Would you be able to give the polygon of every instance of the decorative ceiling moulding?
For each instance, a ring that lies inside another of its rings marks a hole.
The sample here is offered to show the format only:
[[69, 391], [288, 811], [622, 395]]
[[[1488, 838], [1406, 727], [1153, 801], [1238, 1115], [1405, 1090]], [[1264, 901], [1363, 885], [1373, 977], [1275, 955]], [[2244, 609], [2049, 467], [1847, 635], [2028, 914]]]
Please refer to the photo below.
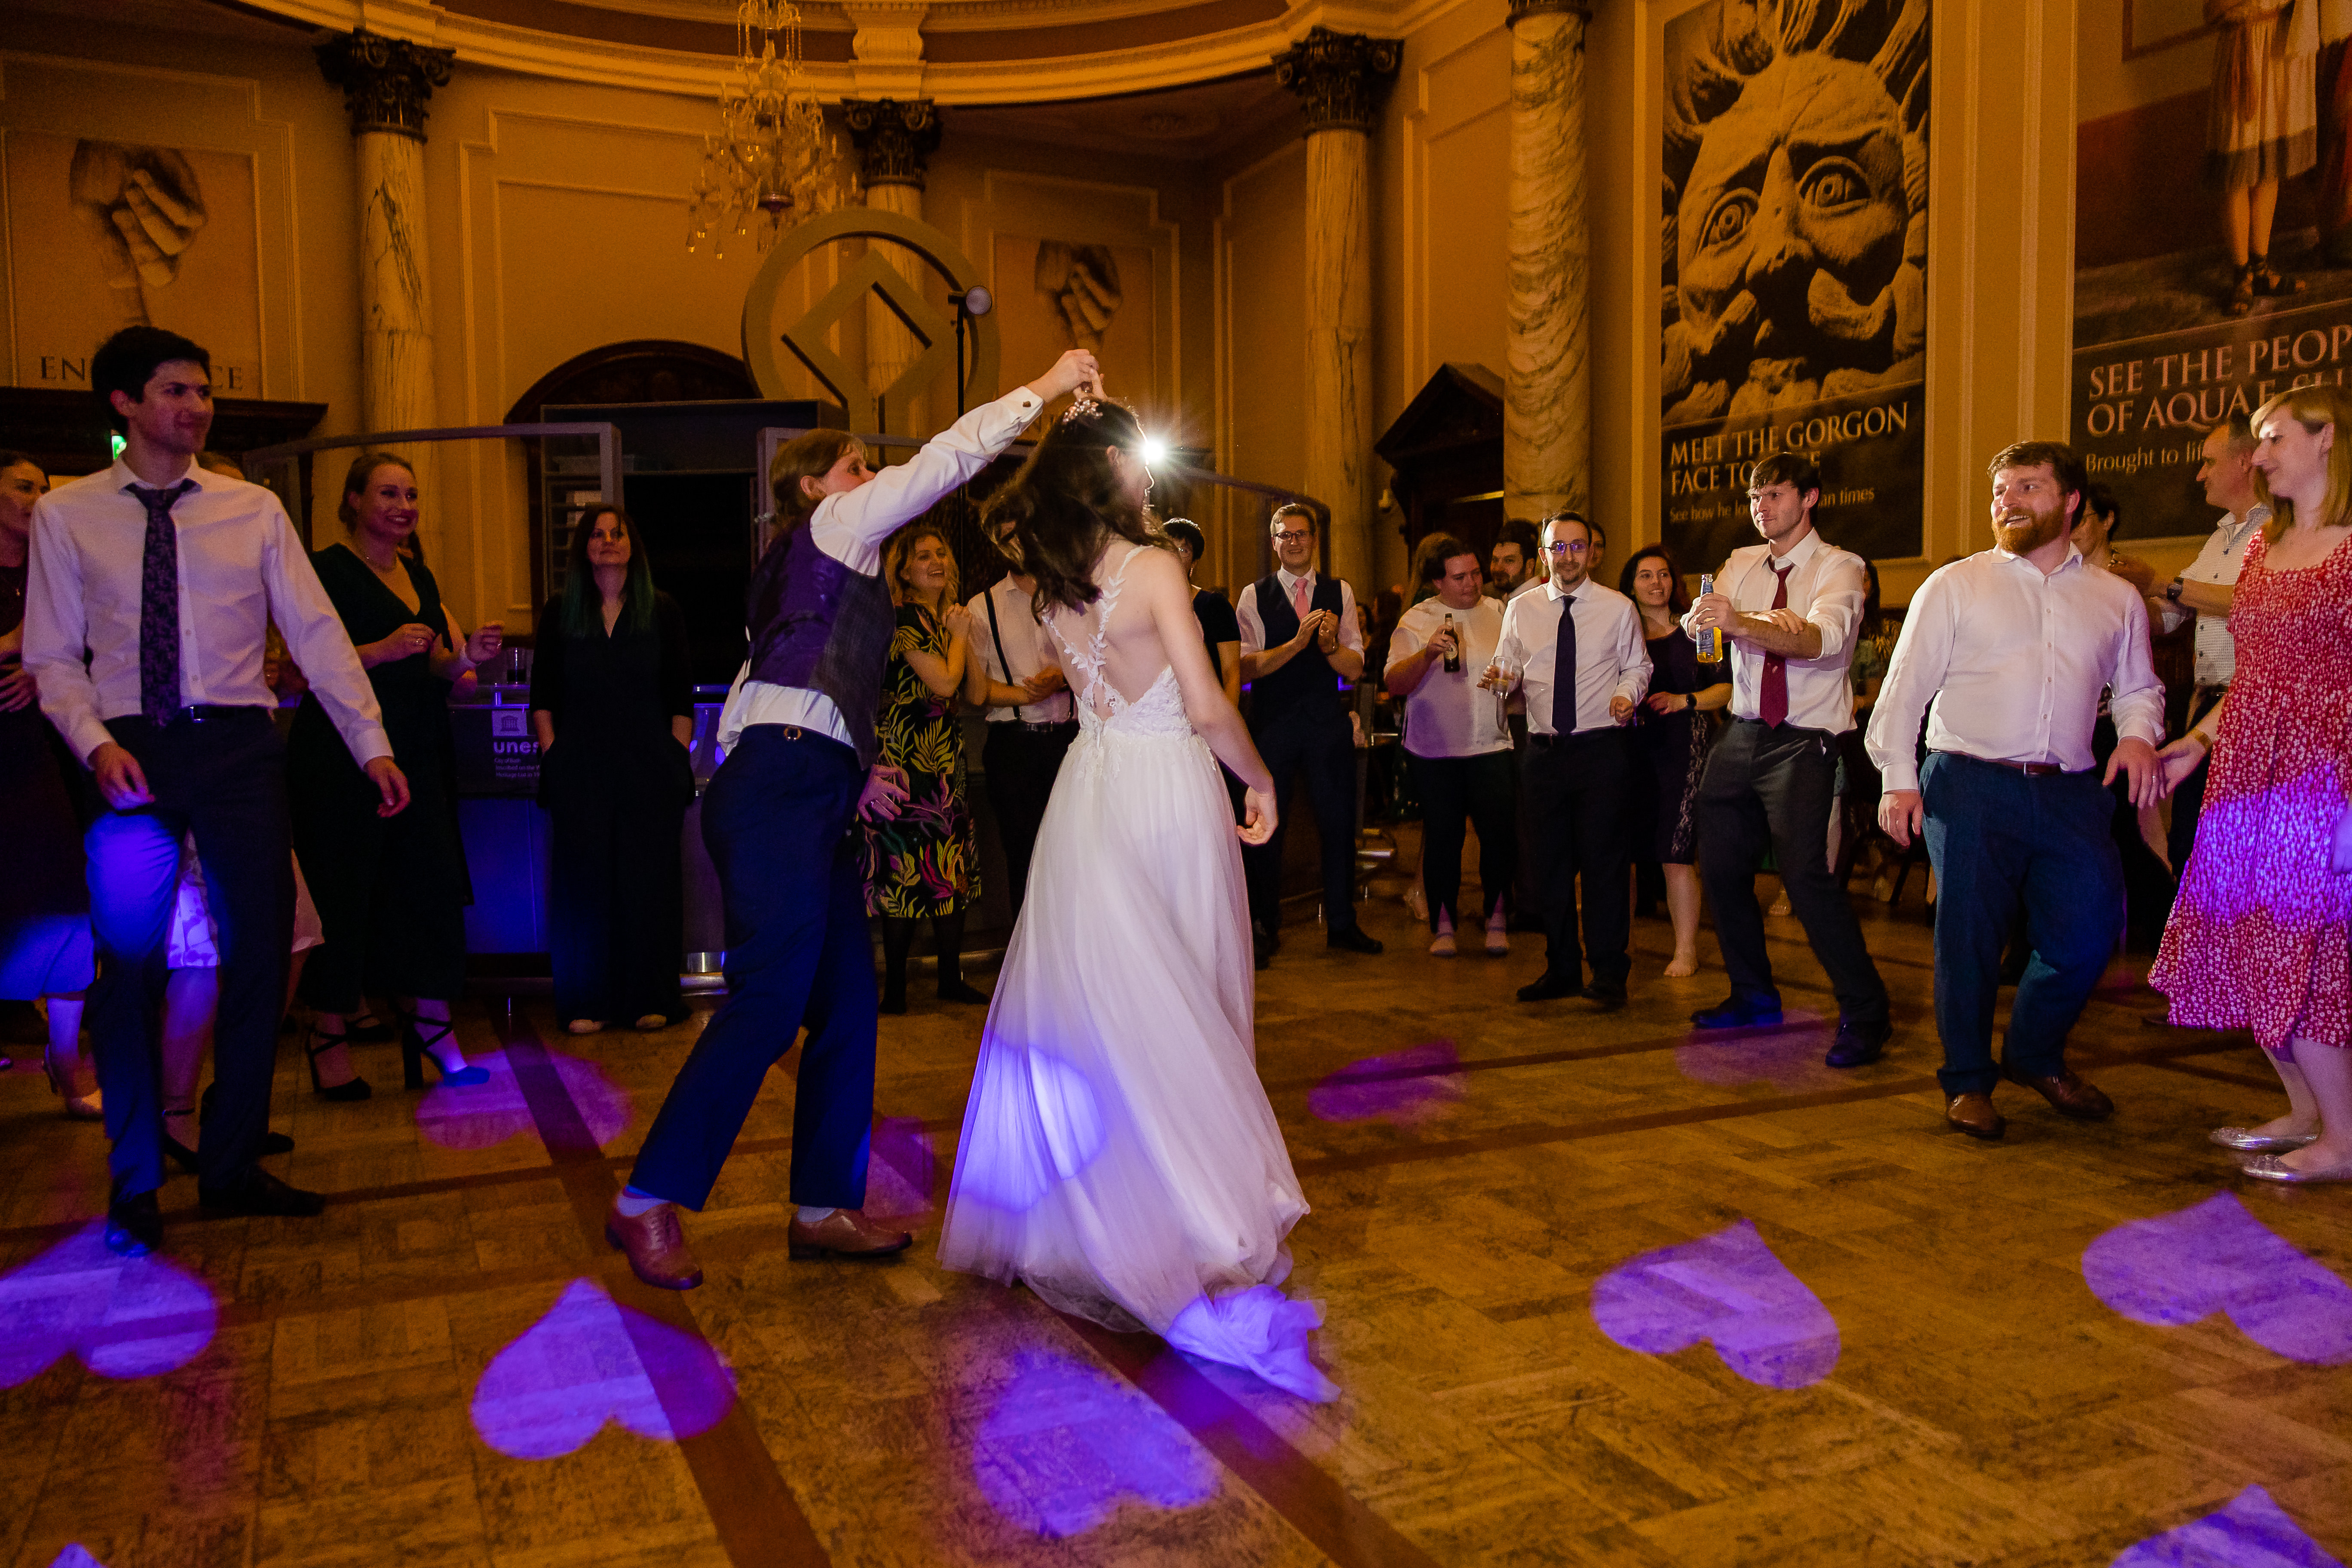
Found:
[[921, 29], [928, 7], [918, 0], [882, 0], [847, 5], [844, 10], [856, 29], [851, 40], [857, 92], [885, 99], [918, 100], [921, 97], [925, 69], [925, 42]]

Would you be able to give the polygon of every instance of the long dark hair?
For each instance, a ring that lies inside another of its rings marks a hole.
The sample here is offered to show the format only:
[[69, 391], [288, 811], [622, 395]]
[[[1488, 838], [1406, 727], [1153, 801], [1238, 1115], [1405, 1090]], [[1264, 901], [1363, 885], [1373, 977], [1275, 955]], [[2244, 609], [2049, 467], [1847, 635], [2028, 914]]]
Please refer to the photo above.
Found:
[[1100, 593], [1087, 579], [1108, 535], [1162, 548], [1173, 548], [1143, 509], [1127, 500], [1108, 452], [1114, 446], [1134, 456], [1144, 437], [1133, 412], [1118, 403], [1087, 399], [1077, 402], [1049, 427], [1014, 479], [987, 500], [982, 527], [992, 530], [1005, 519], [1013, 522], [1013, 549], [1020, 567], [1035, 580], [1038, 614], [1055, 604], [1083, 611]]
[[1682, 575], [1669, 551], [1662, 544], [1651, 544], [1639, 549], [1628, 559], [1621, 572], [1619, 590], [1629, 598], [1634, 598], [1634, 580], [1641, 564], [1645, 559], [1655, 558], [1664, 563], [1669, 574], [1668, 612], [1673, 618], [1679, 619], [1690, 608]]
[[625, 531], [631, 549], [622, 593], [622, 605], [614, 630], [637, 632], [652, 630], [655, 617], [655, 591], [650, 563], [641, 532], [625, 509], [615, 505], [592, 505], [574, 527], [561, 613], [562, 629], [566, 636], [591, 636], [604, 633], [603, 599], [589, 556], [590, 539], [600, 521], [608, 516], [617, 519]]

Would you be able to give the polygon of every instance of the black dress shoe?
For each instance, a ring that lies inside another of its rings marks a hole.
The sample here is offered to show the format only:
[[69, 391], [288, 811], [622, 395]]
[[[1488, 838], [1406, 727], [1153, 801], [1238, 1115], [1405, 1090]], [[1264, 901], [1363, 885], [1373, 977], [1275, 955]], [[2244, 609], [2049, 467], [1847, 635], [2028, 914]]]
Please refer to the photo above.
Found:
[[1533, 1002], [1583, 995], [1584, 988], [1576, 977], [1548, 970], [1534, 982], [1518, 989], [1516, 995], [1520, 1002]]
[[1730, 1028], [1777, 1025], [1782, 1021], [1782, 1009], [1777, 998], [1749, 998], [1736, 994], [1715, 1006], [1694, 1012], [1690, 1016], [1691, 1023], [1699, 1028]]
[[320, 1194], [294, 1187], [257, 1167], [250, 1167], [225, 1186], [214, 1187], [199, 1184], [198, 1196], [205, 1208], [226, 1214], [297, 1217], [313, 1217], [323, 1212], [324, 1199]]
[[1827, 1066], [1841, 1068], [1856, 1067], [1875, 1061], [1882, 1057], [1892, 1033], [1891, 1023], [1884, 1021], [1867, 1024], [1849, 1019], [1841, 1019], [1832, 1046], [1824, 1058]]
[[105, 1246], [114, 1254], [128, 1258], [143, 1257], [156, 1250], [162, 1243], [162, 1225], [156, 1194], [153, 1190], [125, 1195], [117, 1190], [110, 1199], [104, 1234]]
[[1368, 954], [1376, 954], [1384, 951], [1384, 943], [1362, 931], [1360, 926], [1351, 924], [1331, 929], [1327, 934], [1328, 947]]
[[1605, 1011], [1614, 1011], [1626, 1005], [1628, 999], [1627, 990], [1623, 984], [1608, 984], [1595, 983], [1582, 987], [1580, 994], [1584, 999], [1593, 1002]]
[[[289, 1135], [266, 1129], [257, 1147], [257, 1156], [266, 1156], [292, 1152], [296, 1144]], [[217, 1081], [206, 1087], [201, 1098], [198, 1117], [200, 1129], [209, 1123], [214, 1114]], [[183, 1162], [193, 1174], [195, 1168], [191, 1155], [190, 1162]]]

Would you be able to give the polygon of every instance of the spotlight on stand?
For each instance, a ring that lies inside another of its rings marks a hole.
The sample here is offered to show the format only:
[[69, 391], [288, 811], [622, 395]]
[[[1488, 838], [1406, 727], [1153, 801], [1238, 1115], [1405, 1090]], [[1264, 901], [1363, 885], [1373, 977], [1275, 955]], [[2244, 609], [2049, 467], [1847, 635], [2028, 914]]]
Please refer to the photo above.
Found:
[[969, 321], [986, 315], [993, 309], [992, 294], [984, 286], [973, 285], [967, 289], [950, 292], [949, 299], [955, 310], [956, 366], [955, 376], [957, 407], [959, 418], [965, 410], [966, 389], [965, 359], [965, 342]]

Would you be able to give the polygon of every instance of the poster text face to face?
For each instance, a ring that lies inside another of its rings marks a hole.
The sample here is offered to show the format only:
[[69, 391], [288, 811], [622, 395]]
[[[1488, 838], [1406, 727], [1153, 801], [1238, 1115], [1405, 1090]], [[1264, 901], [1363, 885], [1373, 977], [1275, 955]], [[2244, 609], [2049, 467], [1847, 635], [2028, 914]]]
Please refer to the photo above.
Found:
[[1927, 0], [1900, 5], [1779, 15], [1735, 4], [1704, 6], [1667, 26], [1662, 470], [1665, 539], [1685, 570], [1705, 570], [1752, 538], [1744, 504], [1748, 465], [1778, 451], [1800, 450], [1821, 463], [1825, 482], [1819, 524], [1834, 542], [1874, 557], [1918, 554], [1924, 426]]

